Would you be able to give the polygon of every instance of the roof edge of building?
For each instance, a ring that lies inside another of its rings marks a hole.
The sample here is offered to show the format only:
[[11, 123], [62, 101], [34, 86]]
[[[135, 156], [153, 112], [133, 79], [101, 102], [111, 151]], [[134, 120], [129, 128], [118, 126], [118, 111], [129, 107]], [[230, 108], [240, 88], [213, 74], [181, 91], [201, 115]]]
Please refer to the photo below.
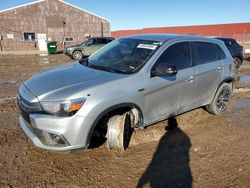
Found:
[[63, 0], [58, 0], [61, 2], [65, 4], [75, 8], [82, 11], [86, 12], [93, 15], [103, 19], [109, 22], [111, 22], [109, 19], [105, 18], [94, 13], [84, 9], [76, 6], [67, 2], [66, 2]]
[[192, 27], [199, 27], [216, 26], [222, 26], [235, 25], [250, 24], [250, 22], [238, 22], [236, 23], [224, 23], [210, 24], [206, 24], [190, 25], [184, 25], [172, 26], [168, 26], [152, 27], [146, 27], [142, 28], [130, 29], [113, 30], [110, 32], [124, 32], [129, 31], [127, 32], [132, 31], [141, 31], [149, 29], [158, 29], [175, 28]]
[[[67, 2], [64, 1], [64, 0], [60, 0], [58, 1], [67, 5], [82, 11], [90, 14], [105, 20], [109, 22], [112, 22], [109, 19], [105, 18], [94, 13], [84, 9], [76, 6]], [[31, 5], [39, 3], [46, 1], [47, 0], [36, 0], [38, 1], [28, 3], [21, 5], [20, 5], [13, 7], [2, 10], [0, 10], [0, 14], [1, 13], [15, 9], [20, 8]]]
[[15, 9], [20, 8], [31, 5], [39, 3], [46, 1], [47, 0], [38, 0], [34, 2], [27, 3], [20, 5], [12, 7], [2, 10], [0, 10], [0, 13], [8, 11]]

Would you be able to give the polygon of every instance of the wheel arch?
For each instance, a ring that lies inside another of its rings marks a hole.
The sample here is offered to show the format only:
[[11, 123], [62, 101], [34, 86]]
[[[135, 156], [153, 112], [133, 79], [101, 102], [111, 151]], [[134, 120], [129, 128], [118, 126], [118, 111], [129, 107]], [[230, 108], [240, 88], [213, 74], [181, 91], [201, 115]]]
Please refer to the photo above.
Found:
[[214, 98], [218, 90], [221, 86], [223, 83], [233, 84], [231, 85], [232, 87], [232, 91], [235, 87], [235, 78], [231, 77], [230, 77], [223, 79], [220, 83], [216, 89], [213, 94], [213, 96], [211, 100], [211, 102]]
[[98, 115], [91, 128], [88, 134], [87, 141], [87, 146], [89, 146], [90, 142], [92, 136], [94, 131], [98, 124], [105, 116], [106, 115], [119, 110], [124, 109], [136, 109], [138, 111], [139, 119], [141, 126], [143, 126], [144, 122], [143, 112], [142, 112], [141, 108], [137, 105], [133, 103], [121, 103], [110, 107], [104, 110]]

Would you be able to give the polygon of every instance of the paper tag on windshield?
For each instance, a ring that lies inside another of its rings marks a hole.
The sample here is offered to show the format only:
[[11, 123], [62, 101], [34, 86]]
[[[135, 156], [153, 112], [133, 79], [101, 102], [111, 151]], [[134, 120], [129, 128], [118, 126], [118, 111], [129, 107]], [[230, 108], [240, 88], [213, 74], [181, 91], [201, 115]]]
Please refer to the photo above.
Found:
[[155, 50], [157, 47], [157, 45], [151, 44], [140, 44], [136, 47], [138, 48], [142, 48], [146, 49]]

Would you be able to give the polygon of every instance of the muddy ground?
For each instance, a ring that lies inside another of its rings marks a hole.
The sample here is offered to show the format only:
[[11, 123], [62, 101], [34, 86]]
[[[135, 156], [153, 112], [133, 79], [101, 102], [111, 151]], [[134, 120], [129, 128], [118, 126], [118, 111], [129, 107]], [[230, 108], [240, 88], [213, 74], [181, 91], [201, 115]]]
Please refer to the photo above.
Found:
[[[0, 57], [0, 187], [137, 187], [192, 187], [250, 187], [250, 90], [237, 89], [228, 110], [222, 115], [214, 116], [200, 108], [176, 117], [177, 121], [164, 121], [146, 129], [133, 132], [130, 146], [126, 152], [110, 151], [104, 145], [97, 148], [75, 153], [53, 153], [38, 149], [28, 140], [18, 126], [18, 110], [14, 99], [19, 85], [33, 74], [46, 68], [71, 61], [67, 56], [60, 55], [45, 57], [34, 56]], [[250, 61], [245, 61], [239, 73], [240, 76], [250, 76]], [[237, 83], [237, 87], [250, 87], [250, 83], [243, 79], [242, 83]], [[167, 125], [179, 124], [177, 128], [172, 128]]]

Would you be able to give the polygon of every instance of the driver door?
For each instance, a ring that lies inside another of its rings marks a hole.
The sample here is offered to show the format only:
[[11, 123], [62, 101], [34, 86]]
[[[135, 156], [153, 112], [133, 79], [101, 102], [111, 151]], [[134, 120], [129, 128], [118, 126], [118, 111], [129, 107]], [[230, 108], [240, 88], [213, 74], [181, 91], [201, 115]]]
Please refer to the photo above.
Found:
[[178, 71], [176, 75], [170, 76], [156, 76], [149, 78], [145, 96], [145, 100], [147, 112], [147, 116], [145, 118], [145, 123], [150, 124], [167, 118], [167, 117], [176, 115], [186, 111], [192, 109], [195, 93], [195, 70], [192, 66], [191, 58], [190, 53], [190, 42], [180, 42], [172, 45], [166, 49], [158, 59], [152, 69], [156, 66], [163, 63], [174, 66], [176, 66]]

